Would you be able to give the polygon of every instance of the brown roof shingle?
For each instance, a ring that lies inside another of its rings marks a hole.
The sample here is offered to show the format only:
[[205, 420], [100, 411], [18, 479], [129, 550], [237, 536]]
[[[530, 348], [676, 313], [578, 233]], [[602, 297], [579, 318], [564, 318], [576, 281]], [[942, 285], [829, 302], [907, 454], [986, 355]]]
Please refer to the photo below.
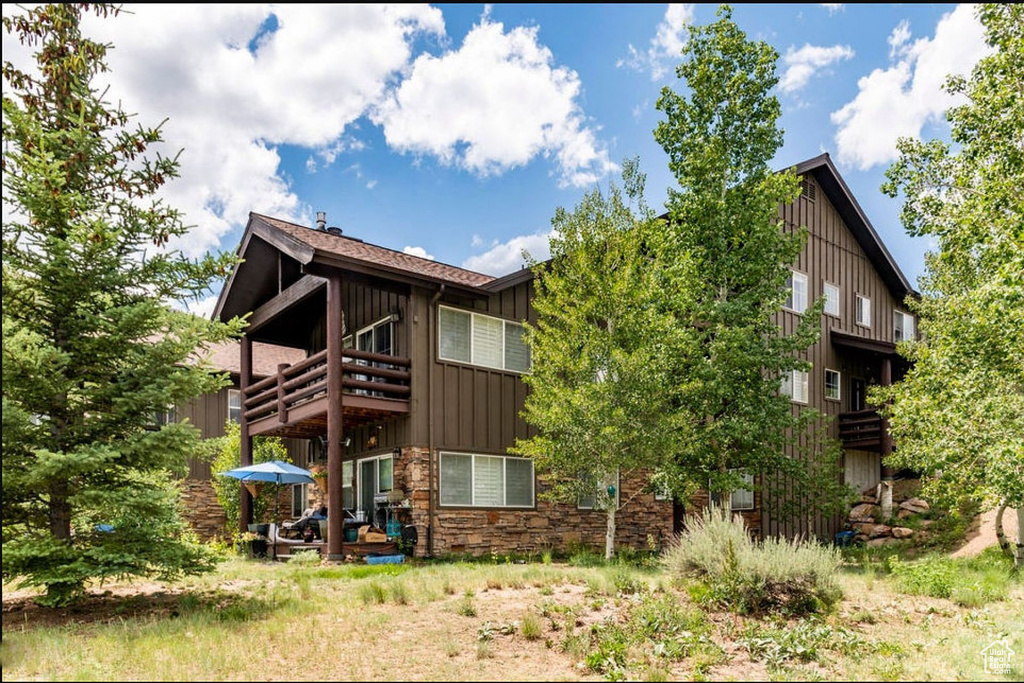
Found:
[[[303, 360], [306, 356], [305, 352], [300, 349], [281, 346], [260, 342], [254, 342], [252, 354], [253, 362], [253, 375], [258, 378], [269, 376], [276, 373], [278, 364], [284, 363], [293, 364]], [[229, 341], [213, 346], [204, 356], [216, 372], [229, 372], [236, 375], [240, 374], [240, 341]]]
[[360, 261], [434, 280], [452, 283], [465, 286], [478, 287], [493, 281], [494, 277], [368, 243], [342, 235], [337, 235], [254, 213], [252, 215], [268, 225], [281, 231], [320, 252]]

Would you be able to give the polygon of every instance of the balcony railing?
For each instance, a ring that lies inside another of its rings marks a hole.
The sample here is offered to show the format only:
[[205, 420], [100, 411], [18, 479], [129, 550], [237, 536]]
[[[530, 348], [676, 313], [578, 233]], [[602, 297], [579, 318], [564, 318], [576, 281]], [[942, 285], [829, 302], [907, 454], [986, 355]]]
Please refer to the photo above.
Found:
[[[327, 352], [322, 351], [294, 364], [281, 367], [276, 374], [254, 383], [243, 392], [244, 417], [250, 422], [263, 419], [276, 414], [280, 423], [288, 423], [288, 411], [327, 395]], [[410, 394], [410, 359], [350, 349], [345, 349], [342, 367], [342, 390], [346, 394], [407, 401]]]
[[883, 428], [882, 419], [876, 409], [863, 410], [844, 413], [838, 415], [839, 437], [845, 448], [869, 449], [881, 446]]

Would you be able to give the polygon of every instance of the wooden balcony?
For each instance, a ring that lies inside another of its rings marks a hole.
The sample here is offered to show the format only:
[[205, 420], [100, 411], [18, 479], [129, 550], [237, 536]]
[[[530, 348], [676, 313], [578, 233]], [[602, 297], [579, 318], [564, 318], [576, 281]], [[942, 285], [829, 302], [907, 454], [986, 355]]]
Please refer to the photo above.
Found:
[[[307, 439], [327, 433], [327, 352], [323, 351], [292, 365], [280, 365], [276, 374], [254, 383], [243, 391], [242, 400], [251, 435], [273, 435]], [[342, 366], [342, 398], [343, 422], [346, 429], [368, 423], [385, 421], [407, 414], [409, 410], [410, 380], [410, 359], [345, 348]]]
[[838, 415], [839, 438], [845, 448], [881, 452], [883, 429], [883, 424], [880, 414], [874, 409], [867, 409], [858, 411], [842, 413]]

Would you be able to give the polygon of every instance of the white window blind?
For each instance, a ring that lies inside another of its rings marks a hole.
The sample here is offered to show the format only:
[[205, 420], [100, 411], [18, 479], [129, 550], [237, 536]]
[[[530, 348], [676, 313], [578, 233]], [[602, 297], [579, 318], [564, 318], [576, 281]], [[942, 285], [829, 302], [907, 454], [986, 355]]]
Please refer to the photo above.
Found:
[[857, 295], [856, 300], [856, 322], [861, 325], [871, 327], [871, 301], [869, 298]]
[[503, 341], [504, 332], [502, 320], [483, 316], [473, 316], [473, 336], [472, 359], [473, 364], [502, 369], [504, 356]]
[[783, 394], [789, 396], [795, 402], [804, 403], [808, 403], [808, 373], [803, 371], [793, 370], [784, 377], [780, 386], [780, 390]]
[[527, 372], [530, 368], [530, 350], [524, 339], [524, 329], [522, 325], [506, 321], [505, 326], [505, 369], [521, 372]]
[[800, 273], [793, 271], [787, 279], [787, 286], [790, 290], [786, 300], [785, 307], [799, 313], [803, 313], [807, 307], [807, 295], [808, 291], [806, 274]]
[[355, 508], [355, 501], [353, 481], [354, 479], [354, 461], [345, 461], [342, 466], [343, 470], [342, 475], [342, 489], [343, 499], [342, 504], [344, 509], [350, 510]]
[[234, 389], [229, 389], [227, 393], [228, 403], [228, 419], [233, 422], [238, 423], [240, 420], [242, 407], [241, 400], [241, 391]]
[[471, 331], [471, 314], [442, 307], [439, 314], [440, 342], [439, 356], [443, 359], [471, 363], [470, 349]]
[[830, 283], [824, 283], [823, 287], [825, 300], [824, 313], [835, 316], [840, 316], [840, 288]]
[[914, 317], [901, 311], [894, 311], [894, 341], [898, 342], [914, 338]]
[[754, 509], [753, 475], [749, 474], [742, 475], [744, 481], [751, 487], [748, 489], [740, 489], [734, 490], [731, 494], [731, 509], [735, 511], [750, 510]]
[[531, 507], [534, 503], [534, 475], [533, 462], [526, 458], [448, 453], [442, 452], [440, 458], [440, 499], [442, 505], [485, 507]]

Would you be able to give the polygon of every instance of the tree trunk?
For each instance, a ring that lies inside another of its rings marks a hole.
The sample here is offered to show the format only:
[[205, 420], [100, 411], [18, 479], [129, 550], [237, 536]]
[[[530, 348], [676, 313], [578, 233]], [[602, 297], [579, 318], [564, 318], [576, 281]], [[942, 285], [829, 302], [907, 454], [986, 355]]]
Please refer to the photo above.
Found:
[[52, 482], [49, 487], [49, 497], [48, 514], [50, 531], [54, 538], [67, 541], [71, 536], [71, 507], [68, 501], [68, 490], [67, 481]]
[[1003, 525], [1003, 518], [1007, 505], [1004, 500], [997, 510], [995, 517], [995, 530], [997, 541], [1001, 551], [1009, 555], [1013, 555], [1009, 541], [1006, 536]]
[[892, 517], [893, 509], [893, 484], [892, 480], [883, 480], [880, 485], [880, 499], [881, 513], [883, 520], [888, 520]]
[[613, 559], [615, 547], [616, 517], [616, 508], [613, 502], [607, 511], [606, 539], [605, 550], [605, 559], [609, 560]]
[[1016, 550], [1015, 559], [1015, 568], [1019, 569], [1024, 567], [1024, 505], [1017, 507], [1017, 519], [1018, 525]]

